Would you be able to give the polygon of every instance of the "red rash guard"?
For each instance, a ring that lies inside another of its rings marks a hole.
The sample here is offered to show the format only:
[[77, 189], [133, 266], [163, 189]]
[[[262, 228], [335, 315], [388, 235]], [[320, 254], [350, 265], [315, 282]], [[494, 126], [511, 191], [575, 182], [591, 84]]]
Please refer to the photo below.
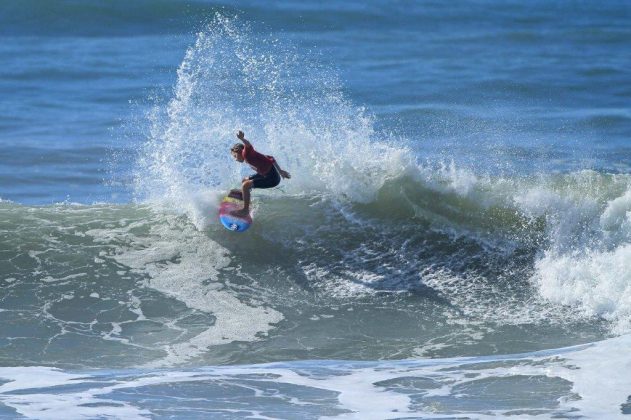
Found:
[[271, 156], [264, 155], [256, 151], [251, 145], [249, 146], [246, 145], [242, 152], [242, 156], [246, 163], [247, 163], [259, 174], [264, 176], [267, 175], [270, 170], [275, 162], [275, 159]]

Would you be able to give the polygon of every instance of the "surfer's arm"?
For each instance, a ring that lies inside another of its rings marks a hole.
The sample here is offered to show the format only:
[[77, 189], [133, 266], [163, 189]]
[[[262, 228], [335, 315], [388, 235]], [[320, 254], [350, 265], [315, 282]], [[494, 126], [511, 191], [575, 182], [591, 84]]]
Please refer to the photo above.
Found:
[[237, 134], [237, 138], [247, 147], [252, 147], [251, 143], [244, 137], [244, 132], [240, 130], [239, 130]]
[[292, 176], [286, 171], [282, 170], [276, 161], [274, 161], [273, 165], [281, 176], [283, 178], [289, 179]]

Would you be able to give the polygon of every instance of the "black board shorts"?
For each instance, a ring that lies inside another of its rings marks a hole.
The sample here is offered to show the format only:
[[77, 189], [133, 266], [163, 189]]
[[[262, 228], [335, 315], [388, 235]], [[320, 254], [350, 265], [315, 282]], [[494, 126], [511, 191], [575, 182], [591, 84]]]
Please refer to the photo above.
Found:
[[271, 188], [276, 186], [281, 182], [281, 177], [276, 168], [273, 166], [266, 175], [254, 174], [247, 178], [253, 181], [253, 188], [262, 188], [260, 189]]

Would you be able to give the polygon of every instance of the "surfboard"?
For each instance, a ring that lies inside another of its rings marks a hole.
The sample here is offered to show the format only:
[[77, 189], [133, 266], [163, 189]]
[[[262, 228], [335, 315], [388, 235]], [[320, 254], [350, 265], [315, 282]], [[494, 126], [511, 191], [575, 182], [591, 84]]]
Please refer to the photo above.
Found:
[[226, 229], [237, 232], [242, 232], [248, 229], [252, 223], [252, 218], [250, 214], [244, 217], [238, 217], [230, 214], [231, 211], [239, 209], [243, 207], [242, 191], [232, 189], [228, 195], [224, 197], [221, 203], [219, 213], [219, 218], [222, 224]]

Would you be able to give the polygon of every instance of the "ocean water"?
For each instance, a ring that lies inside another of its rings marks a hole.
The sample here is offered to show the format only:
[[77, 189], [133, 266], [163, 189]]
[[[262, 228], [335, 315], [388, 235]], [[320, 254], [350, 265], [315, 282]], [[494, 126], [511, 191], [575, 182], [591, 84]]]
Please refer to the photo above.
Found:
[[[284, 1], [271, 4], [256, 2], [19, 0], [0, 3], [0, 418], [179, 418], [340, 419], [625, 418], [631, 414], [631, 5], [626, 1], [478, 1], [448, 2]], [[229, 150], [239, 129], [263, 152], [273, 155], [293, 177], [275, 189], [253, 192], [254, 225], [243, 235], [226, 231], [216, 220], [220, 198], [249, 171], [232, 160]]]

